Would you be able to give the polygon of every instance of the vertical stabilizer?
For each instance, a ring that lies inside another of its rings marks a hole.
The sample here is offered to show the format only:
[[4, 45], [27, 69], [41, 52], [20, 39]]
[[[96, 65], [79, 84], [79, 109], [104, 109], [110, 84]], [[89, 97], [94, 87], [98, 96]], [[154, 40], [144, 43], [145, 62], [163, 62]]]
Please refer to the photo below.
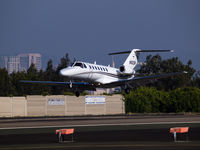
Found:
[[127, 58], [123, 65], [129, 70], [132, 70], [133, 72], [133, 70], [137, 64], [138, 61], [137, 60], [136, 51], [140, 50], [138, 49], [133, 49]]
[[121, 73], [129, 74], [133, 74], [134, 70], [135, 66], [136, 67], [138, 60], [137, 61], [136, 51], [140, 50], [138, 49], [133, 49], [130, 53], [123, 65], [123, 67], [122, 65], [119, 69]]

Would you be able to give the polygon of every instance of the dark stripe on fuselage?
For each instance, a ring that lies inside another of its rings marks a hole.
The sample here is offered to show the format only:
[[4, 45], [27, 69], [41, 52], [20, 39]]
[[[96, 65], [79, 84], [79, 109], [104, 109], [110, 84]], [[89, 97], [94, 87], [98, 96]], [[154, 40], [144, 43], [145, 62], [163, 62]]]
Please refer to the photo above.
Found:
[[106, 72], [102, 72], [98, 71], [99, 72], [95, 71], [97, 72], [92, 71], [94, 72], [85, 72], [77, 74], [76, 75], [88, 74], [88, 75], [96, 73], [98, 74], [102, 74], [105, 75], [119, 79], [128, 79], [126, 78], [131, 77], [131, 75], [122, 76], [113, 74], [111, 73]]

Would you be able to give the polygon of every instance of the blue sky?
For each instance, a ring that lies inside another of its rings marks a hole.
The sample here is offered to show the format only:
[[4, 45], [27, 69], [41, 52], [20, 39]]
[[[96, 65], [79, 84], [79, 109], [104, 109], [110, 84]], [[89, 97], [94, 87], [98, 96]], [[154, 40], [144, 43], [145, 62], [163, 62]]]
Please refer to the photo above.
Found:
[[[98, 61], [96, 62], [105, 65], [111, 63], [111, 57], [107, 55], [110, 52], [130, 50], [134, 48], [149, 49], [174, 49], [175, 53], [165, 54], [161, 54], [162, 58], [179, 57], [185, 63], [190, 59], [192, 60], [194, 69], [200, 70], [199, 58], [200, 38], [200, 0], [0, 0], [0, 55], [14, 55], [19, 53], [38, 52], [43, 55], [45, 66], [48, 59], [52, 58], [56, 64], [67, 51], [70, 57], [89, 62]], [[125, 57], [116, 56], [115, 61], [118, 66], [124, 61]]]

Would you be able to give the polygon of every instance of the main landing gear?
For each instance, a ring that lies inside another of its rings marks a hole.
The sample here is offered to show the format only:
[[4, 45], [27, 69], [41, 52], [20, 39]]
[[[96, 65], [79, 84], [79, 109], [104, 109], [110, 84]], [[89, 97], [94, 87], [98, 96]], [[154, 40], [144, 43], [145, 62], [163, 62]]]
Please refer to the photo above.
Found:
[[76, 98], [77, 97], [81, 96], [80, 95], [80, 92], [79, 91], [75, 91]]
[[130, 93], [130, 89], [128, 88], [126, 88], [125, 91], [126, 94], [129, 94]]

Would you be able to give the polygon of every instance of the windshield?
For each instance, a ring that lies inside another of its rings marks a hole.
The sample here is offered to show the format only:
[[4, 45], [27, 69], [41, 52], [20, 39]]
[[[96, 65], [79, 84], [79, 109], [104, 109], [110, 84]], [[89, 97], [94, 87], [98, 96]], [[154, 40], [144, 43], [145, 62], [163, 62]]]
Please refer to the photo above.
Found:
[[78, 66], [82, 68], [83, 68], [83, 64], [78, 62], [74, 63], [73, 67]]
[[71, 66], [73, 67], [77, 66], [83, 68], [87, 68], [86, 64], [85, 64], [81, 62], [76, 62]]

